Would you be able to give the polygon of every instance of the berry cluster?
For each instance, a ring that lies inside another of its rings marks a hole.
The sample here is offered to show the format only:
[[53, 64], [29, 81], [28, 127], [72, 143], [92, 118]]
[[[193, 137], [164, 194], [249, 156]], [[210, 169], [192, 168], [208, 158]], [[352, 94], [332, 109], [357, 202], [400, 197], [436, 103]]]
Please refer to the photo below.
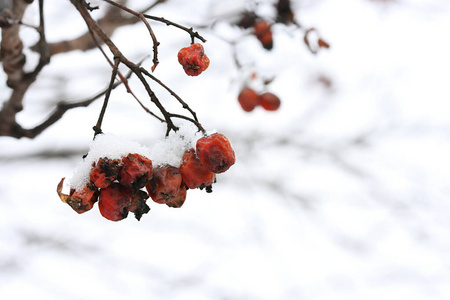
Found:
[[192, 76], [197, 76], [207, 69], [210, 63], [209, 59], [204, 52], [204, 49], [202, 45], [198, 43], [196, 43], [181, 49], [178, 53], [178, 62], [182, 65], [184, 70], [187, 75]]
[[259, 94], [253, 89], [247, 86], [245, 86], [240, 92], [238, 96], [238, 101], [244, 111], [249, 112], [253, 111], [256, 106], [260, 106], [266, 110], [271, 111], [275, 111], [280, 107], [281, 103], [280, 99], [274, 94], [269, 92], [265, 92], [261, 94]]
[[99, 158], [92, 166], [89, 175], [89, 182], [80, 189], [71, 188], [69, 194], [62, 193], [64, 177], [58, 185], [57, 192], [62, 201], [70, 206], [79, 214], [89, 211], [97, 201], [101, 215], [110, 221], [118, 221], [127, 217], [131, 211], [139, 221], [143, 214], [149, 213], [150, 208], [145, 201], [150, 197], [155, 203], [164, 204], [170, 207], [181, 207], [186, 199], [187, 189], [204, 189], [208, 192], [212, 192], [212, 185], [215, 181], [216, 174], [226, 172], [235, 162], [235, 154], [227, 138], [218, 132], [198, 139], [195, 148], [191, 148], [185, 151], [179, 167], [164, 165], [153, 166], [152, 161], [143, 155], [132, 153], [119, 159], [113, 159], [106, 157]]

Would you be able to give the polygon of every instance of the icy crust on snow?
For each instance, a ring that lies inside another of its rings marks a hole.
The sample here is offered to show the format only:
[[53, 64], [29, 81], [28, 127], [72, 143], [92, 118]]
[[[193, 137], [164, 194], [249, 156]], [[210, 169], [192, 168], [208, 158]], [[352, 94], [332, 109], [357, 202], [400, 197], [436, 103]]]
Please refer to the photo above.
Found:
[[172, 132], [163, 140], [155, 144], [152, 149], [130, 140], [124, 137], [112, 134], [103, 134], [99, 135], [92, 141], [88, 154], [79, 165], [75, 168], [74, 172], [68, 180], [69, 188], [79, 189], [83, 188], [89, 181], [89, 174], [93, 164], [101, 158], [106, 157], [113, 159], [120, 159], [130, 153], [137, 153], [143, 155], [152, 160], [153, 166], [164, 165], [169, 165], [179, 167], [184, 151], [195, 146], [196, 141], [202, 136], [202, 133], [197, 131], [197, 127], [184, 126], [176, 132]]

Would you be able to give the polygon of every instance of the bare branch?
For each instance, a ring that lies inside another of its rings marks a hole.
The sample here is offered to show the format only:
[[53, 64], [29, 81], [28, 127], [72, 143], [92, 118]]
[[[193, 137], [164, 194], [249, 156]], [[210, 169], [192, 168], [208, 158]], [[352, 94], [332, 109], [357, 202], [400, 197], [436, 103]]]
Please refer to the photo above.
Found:
[[[40, 37], [38, 44], [38, 51], [40, 55], [40, 60], [34, 71], [30, 73], [25, 73], [23, 68], [26, 58], [22, 51], [23, 45], [19, 35], [20, 23], [26, 9], [31, 1], [16, 1], [7, 15], [13, 19], [10, 25], [2, 28], [2, 37], [0, 55], [3, 64], [3, 68], [7, 76], [7, 84], [12, 90], [10, 97], [4, 104], [0, 112], [0, 135], [16, 137], [20, 137], [25, 136], [24, 130], [16, 121], [16, 114], [24, 108], [22, 104], [24, 96], [29, 88], [45, 65], [49, 63], [48, 47], [45, 38], [45, 32], [43, 10], [43, 0], [39, 0], [39, 11], [40, 23], [38, 30]], [[2, 10], [2, 13], [6, 11]]]

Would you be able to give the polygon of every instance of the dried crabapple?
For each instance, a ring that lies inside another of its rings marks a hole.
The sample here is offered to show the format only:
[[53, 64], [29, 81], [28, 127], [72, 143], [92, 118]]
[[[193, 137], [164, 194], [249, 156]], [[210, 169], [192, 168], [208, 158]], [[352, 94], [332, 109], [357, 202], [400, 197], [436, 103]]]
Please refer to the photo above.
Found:
[[182, 177], [179, 169], [173, 166], [159, 166], [154, 168], [153, 178], [150, 181], [146, 186], [147, 191], [154, 202], [161, 204], [166, 204], [176, 198], [179, 194], [180, 190], [184, 185], [182, 181]]
[[178, 192], [175, 196], [168, 201], [167, 200], [166, 205], [170, 207], [177, 208], [181, 207], [184, 203], [186, 199], [187, 191], [186, 185], [183, 183]]
[[99, 200], [98, 204], [101, 215], [107, 219], [113, 221], [118, 221], [123, 219], [128, 216], [128, 208], [131, 203], [130, 197], [131, 193], [130, 189], [118, 183], [113, 183], [106, 188], [100, 190]]
[[101, 188], [105, 188], [109, 186], [117, 177], [119, 172], [119, 168], [120, 160], [116, 159], [112, 159], [105, 157], [99, 159], [96, 163], [94, 163], [89, 175], [91, 180], [96, 187]]
[[152, 161], [146, 157], [142, 155], [136, 153], [132, 153], [122, 158], [122, 163], [120, 167], [119, 172], [117, 177], [120, 183], [130, 188], [135, 192], [143, 187], [149, 182], [153, 175]]
[[254, 25], [254, 33], [256, 37], [261, 43], [264, 48], [270, 51], [273, 47], [273, 37], [271, 29], [271, 26], [267, 21], [263, 20], [258, 20]]
[[75, 189], [71, 188], [69, 195], [62, 193], [63, 184], [65, 178], [62, 178], [60, 182], [57, 187], [57, 191], [58, 195], [63, 202], [68, 204], [73, 210], [80, 214], [90, 210], [97, 201], [99, 192], [97, 188], [91, 183], [86, 184], [82, 189]]
[[246, 86], [244, 87], [243, 87], [238, 96], [238, 101], [244, 111], [249, 112], [253, 110], [259, 103], [259, 96], [256, 92], [256, 91]]
[[200, 161], [205, 168], [210, 171], [216, 173], [222, 173], [228, 170], [235, 162], [235, 154], [233, 149], [228, 139], [222, 134], [218, 133], [215, 133], [210, 135], [203, 137], [198, 140], [196, 144], [196, 153]]
[[214, 183], [215, 178], [215, 174], [204, 167], [199, 159], [196, 154], [194, 149], [185, 150], [180, 167], [180, 171], [183, 181], [189, 189], [202, 188], [206, 188], [210, 186]]
[[178, 53], [178, 62], [182, 65], [184, 70], [187, 75], [192, 76], [197, 76], [207, 69], [210, 63], [210, 61], [206, 54], [204, 53], [204, 49], [202, 45], [198, 43], [196, 43], [181, 49]]
[[117, 182], [114, 182], [106, 188], [100, 190], [99, 200], [98, 204], [101, 215], [107, 219], [113, 221], [120, 221], [128, 216], [129, 211], [134, 212], [137, 219], [139, 220], [143, 213], [147, 213], [150, 209], [145, 203], [145, 201], [148, 197], [147, 193], [140, 191], [133, 193], [131, 189]]
[[134, 193], [131, 194], [131, 200], [130, 207], [127, 209], [131, 212], [134, 213], [136, 219], [139, 220], [141, 219], [142, 215], [147, 213], [150, 211], [150, 207], [146, 204], [146, 201], [149, 197], [147, 193], [141, 190], [139, 190]]
[[266, 92], [260, 95], [260, 105], [266, 110], [270, 111], [274, 111], [278, 109], [280, 107], [281, 103], [280, 98], [275, 95], [272, 93]]

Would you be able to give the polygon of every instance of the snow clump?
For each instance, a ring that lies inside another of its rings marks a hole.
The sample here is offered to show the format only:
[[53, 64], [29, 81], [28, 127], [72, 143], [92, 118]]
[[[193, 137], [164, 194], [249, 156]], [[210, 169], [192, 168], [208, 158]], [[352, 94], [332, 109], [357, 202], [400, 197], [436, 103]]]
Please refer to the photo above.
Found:
[[81, 189], [89, 183], [89, 174], [92, 167], [100, 158], [107, 157], [111, 159], [119, 159], [131, 153], [137, 153], [146, 157], [152, 160], [153, 166], [166, 165], [177, 167], [181, 164], [182, 157], [185, 151], [190, 148], [194, 148], [197, 140], [203, 136], [193, 125], [191, 126], [183, 126], [176, 132], [172, 131], [165, 139], [159, 142], [151, 149], [147, 147], [143, 146], [136, 142], [114, 134], [103, 134], [97, 135], [91, 143], [89, 152], [85, 157], [78, 165], [75, 169], [72, 175], [68, 180], [69, 188]]

